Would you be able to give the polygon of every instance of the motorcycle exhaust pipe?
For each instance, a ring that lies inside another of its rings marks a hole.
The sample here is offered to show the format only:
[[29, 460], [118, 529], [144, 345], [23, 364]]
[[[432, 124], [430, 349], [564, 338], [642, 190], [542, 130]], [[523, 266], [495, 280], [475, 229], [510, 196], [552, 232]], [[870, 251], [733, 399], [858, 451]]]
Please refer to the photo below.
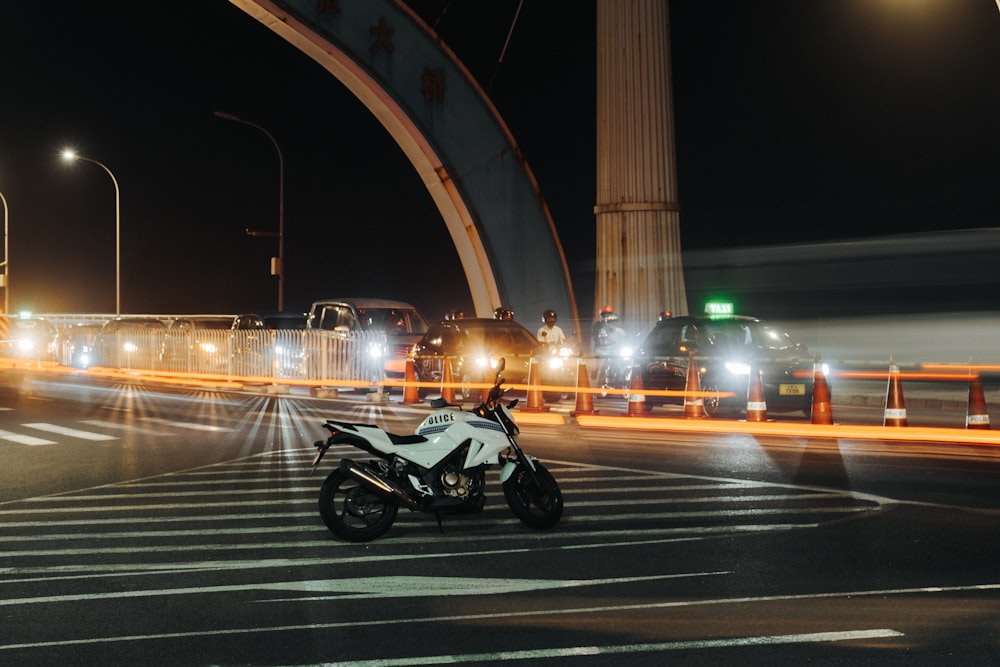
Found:
[[367, 469], [354, 463], [349, 458], [341, 461], [340, 469], [342, 473], [358, 482], [387, 501], [415, 510], [421, 509], [420, 504], [415, 501], [402, 489], [390, 481], [376, 475]]

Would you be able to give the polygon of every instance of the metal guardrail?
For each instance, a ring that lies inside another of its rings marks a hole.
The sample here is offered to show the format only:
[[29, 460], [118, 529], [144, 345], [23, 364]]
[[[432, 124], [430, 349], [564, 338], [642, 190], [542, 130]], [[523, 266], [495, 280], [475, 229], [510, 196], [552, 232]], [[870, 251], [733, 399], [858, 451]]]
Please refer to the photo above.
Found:
[[[238, 331], [193, 328], [179, 331], [168, 329], [139, 329], [105, 333], [100, 326], [63, 326], [54, 341], [41, 346], [20, 346], [18, 341], [0, 341], [0, 356], [33, 361], [44, 361], [81, 369], [98, 367], [129, 371], [200, 374], [247, 378], [308, 380], [320, 385], [341, 381], [378, 383], [383, 381], [388, 348], [385, 332], [359, 332], [347, 333], [313, 330], [274, 330]], [[72, 325], [82, 324], [78, 318], [74, 318]]]

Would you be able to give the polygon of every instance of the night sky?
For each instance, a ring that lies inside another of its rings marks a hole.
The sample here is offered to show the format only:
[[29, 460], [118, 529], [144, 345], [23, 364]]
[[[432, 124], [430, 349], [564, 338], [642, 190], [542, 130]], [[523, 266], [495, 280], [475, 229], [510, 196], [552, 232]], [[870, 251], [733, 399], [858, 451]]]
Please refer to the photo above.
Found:
[[[111, 168], [121, 187], [122, 311], [136, 313], [247, 312], [277, 308], [277, 280], [269, 275], [269, 257], [277, 254], [277, 239], [247, 236], [245, 230], [277, 231], [278, 165], [274, 147], [261, 131], [213, 116], [218, 109], [266, 127], [281, 147], [285, 162], [286, 310], [305, 310], [313, 299], [335, 296], [380, 296], [411, 301], [434, 319], [447, 309], [472, 307], [448, 232], [414, 172], [379, 123], [331, 75], [225, 0], [164, 3], [51, 1], [0, 3], [0, 188], [10, 207], [11, 308], [48, 312], [112, 312], [114, 308], [114, 190], [109, 176], [92, 163], [64, 164], [57, 154], [67, 145]], [[893, 234], [1000, 227], [1000, 14], [995, 0], [673, 0], [671, 6], [672, 59], [682, 244], [686, 252], [719, 248], [831, 241]], [[519, 0], [410, 0], [488, 91], [525, 154], [551, 210], [568, 258], [581, 313], [588, 318], [593, 292], [595, 168], [595, 1], [525, 0], [502, 64], [496, 65]]]

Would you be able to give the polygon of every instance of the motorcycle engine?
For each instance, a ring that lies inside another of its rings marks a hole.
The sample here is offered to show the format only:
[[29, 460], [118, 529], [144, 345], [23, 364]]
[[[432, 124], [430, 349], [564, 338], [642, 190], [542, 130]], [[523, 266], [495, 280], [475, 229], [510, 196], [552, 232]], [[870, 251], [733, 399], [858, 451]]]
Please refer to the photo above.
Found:
[[472, 479], [457, 466], [449, 465], [442, 472], [440, 478], [440, 485], [445, 495], [460, 498], [466, 498], [471, 491]]

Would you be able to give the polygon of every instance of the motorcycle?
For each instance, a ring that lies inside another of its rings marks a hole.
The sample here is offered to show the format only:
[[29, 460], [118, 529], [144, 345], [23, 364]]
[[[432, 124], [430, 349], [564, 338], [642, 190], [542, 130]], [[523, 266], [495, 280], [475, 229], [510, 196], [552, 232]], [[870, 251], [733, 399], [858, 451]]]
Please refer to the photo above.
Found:
[[325, 480], [319, 493], [319, 510], [326, 527], [337, 536], [354, 543], [377, 539], [391, 527], [400, 508], [434, 514], [442, 531], [442, 515], [481, 512], [485, 504], [486, 468], [501, 465], [500, 480], [505, 499], [515, 516], [531, 528], [549, 529], [559, 522], [563, 511], [563, 500], [557, 481], [537, 459], [526, 454], [517, 443], [519, 430], [511, 414], [519, 399], [503, 404], [502, 373], [506, 362], [500, 358], [493, 384], [485, 401], [469, 412], [440, 398], [430, 403], [437, 410], [421, 422], [414, 435], [393, 434], [373, 425], [328, 420], [322, 425], [331, 433], [327, 439], [313, 444], [318, 450], [312, 464], [314, 471], [331, 445], [347, 444], [378, 457], [364, 462], [345, 459]]

